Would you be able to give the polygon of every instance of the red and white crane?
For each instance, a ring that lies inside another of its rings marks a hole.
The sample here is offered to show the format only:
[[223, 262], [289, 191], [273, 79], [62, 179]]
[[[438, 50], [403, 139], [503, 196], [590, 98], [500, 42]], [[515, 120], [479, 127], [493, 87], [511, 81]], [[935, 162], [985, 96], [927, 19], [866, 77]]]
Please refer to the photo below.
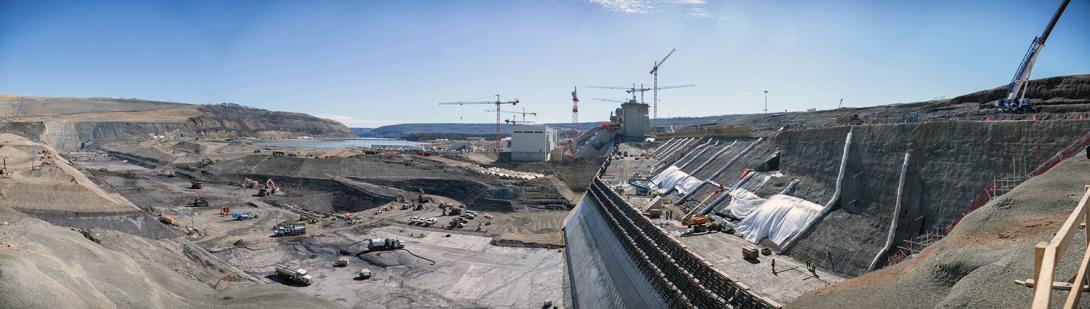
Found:
[[496, 113], [496, 125], [495, 129], [496, 141], [496, 149], [498, 152], [501, 148], [500, 130], [501, 120], [501, 105], [517, 105], [520, 101], [517, 99], [504, 101], [502, 96], [497, 93], [495, 101], [473, 101], [449, 102], [437, 103], [440, 105], [467, 105], [490, 104], [494, 104]]

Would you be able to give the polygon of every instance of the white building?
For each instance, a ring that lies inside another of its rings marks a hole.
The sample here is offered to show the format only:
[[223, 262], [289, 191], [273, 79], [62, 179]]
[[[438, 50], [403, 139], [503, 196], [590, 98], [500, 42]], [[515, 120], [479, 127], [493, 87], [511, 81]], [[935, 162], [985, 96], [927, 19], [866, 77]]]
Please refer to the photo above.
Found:
[[511, 139], [511, 160], [517, 162], [542, 161], [548, 161], [550, 158], [550, 152], [557, 147], [557, 134], [556, 130], [540, 124], [538, 125], [514, 125]]

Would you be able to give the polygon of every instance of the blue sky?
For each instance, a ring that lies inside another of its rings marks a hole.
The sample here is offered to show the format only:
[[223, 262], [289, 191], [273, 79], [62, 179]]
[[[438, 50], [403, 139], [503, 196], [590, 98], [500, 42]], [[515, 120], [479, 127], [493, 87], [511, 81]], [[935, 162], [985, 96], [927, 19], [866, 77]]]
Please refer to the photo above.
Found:
[[[762, 108], [762, 90], [769, 89], [769, 110], [832, 109], [842, 97], [846, 106], [862, 106], [950, 97], [1007, 83], [1033, 37], [1040, 33], [1060, 1], [975, 0], [961, 1], [697, 1], [554, 0], [550, 1], [0, 1], [0, 93], [41, 96], [118, 97], [201, 103], [232, 102], [269, 109], [303, 112], [335, 119], [355, 127], [407, 122], [493, 122], [490, 106], [436, 106], [437, 102], [473, 99], [495, 94], [521, 99], [520, 107], [539, 113], [538, 122], [569, 122], [571, 86], [580, 86], [581, 120], [605, 120], [614, 104], [592, 98], [624, 99], [624, 92], [582, 87], [588, 85], [651, 84], [650, 65], [674, 47], [677, 51], [661, 70], [660, 85], [697, 84], [691, 88], [662, 90], [659, 117], [759, 112]], [[1090, 65], [1090, 2], [1075, 0], [1067, 8], [1034, 69], [1033, 77], [1089, 73]]]

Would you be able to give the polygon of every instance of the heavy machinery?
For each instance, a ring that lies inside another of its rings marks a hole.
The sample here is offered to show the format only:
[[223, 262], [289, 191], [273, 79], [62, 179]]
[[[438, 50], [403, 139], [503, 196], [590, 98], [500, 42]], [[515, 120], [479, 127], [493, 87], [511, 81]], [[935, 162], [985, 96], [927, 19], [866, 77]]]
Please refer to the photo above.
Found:
[[195, 199], [185, 205], [188, 207], [209, 207], [210, 205], [208, 201], [202, 197], [196, 197]]
[[997, 105], [1002, 111], [1015, 113], [1036, 112], [1037, 110], [1025, 96], [1031, 72], [1037, 58], [1047, 39], [1070, 0], [1063, 0], [1059, 7], [1055, 12], [1041, 36], [1035, 37], [1030, 46], [1016, 72], [1014, 77], [1008, 86], [1008, 93], [1006, 97], [998, 101]]
[[251, 179], [247, 177], [245, 177], [241, 185], [243, 188], [254, 189], [252, 188], [257, 188], [260, 186], [260, 182], [256, 180]]
[[627, 183], [636, 189], [636, 193], [640, 196], [644, 196], [648, 195], [651, 190], [650, 184], [651, 180], [646, 178], [632, 178], [627, 181]]
[[169, 225], [176, 225], [176, 219], [173, 215], [162, 214], [159, 219], [162, 223]]
[[276, 274], [281, 277], [290, 281], [305, 285], [310, 285], [313, 281], [307, 270], [300, 268], [295, 268], [289, 267], [285, 265], [276, 265], [275, 268]]
[[372, 277], [372, 273], [369, 269], [365, 268], [364, 268], [359, 271], [358, 278], [361, 280], [369, 279]]
[[347, 257], [340, 257], [334, 264], [335, 267], [344, 267], [348, 266], [350, 261], [349, 260]]
[[302, 235], [306, 233], [305, 224], [287, 224], [283, 225], [277, 225], [273, 230], [273, 237], [282, 237], [291, 236]]
[[191, 184], [190, 189], [198, 190], [203, 188], [203, 183], [198, 181], [192, 181]]
[[395, 250], [404, 248], [404, 246], [400, 240], [392, 238], [385, 238], [381, 239], [371, 239], [368, 244], [368, 251], [382, 251]]
[[282, 189], [276, 183], [272, 178], [268, 178], [263, 187], [258, 190], [257, 196], [262, 197], [276, 195], [283, 195]]

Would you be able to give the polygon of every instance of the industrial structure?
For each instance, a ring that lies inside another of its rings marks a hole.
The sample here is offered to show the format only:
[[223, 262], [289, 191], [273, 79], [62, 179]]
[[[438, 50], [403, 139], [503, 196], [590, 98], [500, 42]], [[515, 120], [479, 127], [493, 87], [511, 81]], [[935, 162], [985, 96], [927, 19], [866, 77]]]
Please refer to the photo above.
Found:
[[648, 115], [649, 105], [632, 100], [621, 104], [615, 111], [615, 116], [611, 118], [619, 129], [619, 133], [623, 136], [623, 139], [630, 141], [641, 141], [651, 136], [651, 124]]
[[1039, 54], [1056, 23], [1068, 4], [1070, 0], [1064, 0], [1054, 14], [1041, 36], [1035, 37], [1018, 68], [1014, 77], [1008, 86], [1008, 93], [1006, 97], [1000, 100], [997, 104], [999, 108], [1005, 111], [1018, 113], [1025, 112], [1036, 112], [1036, 108], [1032, 104], [1029, 99], [1025, 99], [1026, 91], [1031, 73], [1033, 67]]
[[511, 140], [511, 160], [517, 162], [547, 161], [551, 159], [551, 154], [557, 145], [557, 133], [555, 129], [550, 128], [543, 124], [532, 125], [522, 124], [516, 124], [513, 129]]

